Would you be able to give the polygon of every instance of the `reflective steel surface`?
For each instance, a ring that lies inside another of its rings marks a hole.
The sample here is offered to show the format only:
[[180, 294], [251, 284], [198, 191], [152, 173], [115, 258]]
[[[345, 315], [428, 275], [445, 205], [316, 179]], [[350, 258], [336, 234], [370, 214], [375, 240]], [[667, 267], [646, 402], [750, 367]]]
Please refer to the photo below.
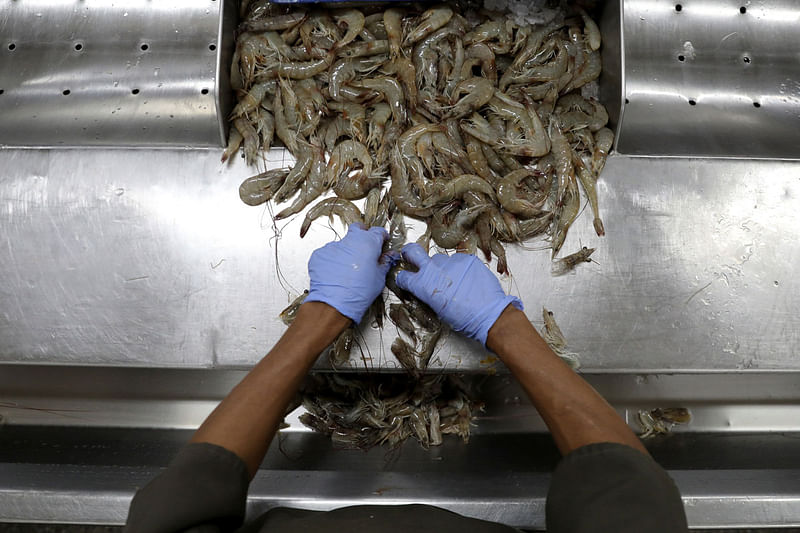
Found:
[[0, 6], [0, 145], [33, 146], [221, 146], [224, 136], [222, 131], [230, 104], [230, 90], [219, 91], [217, 65], [230, 63], [230, 42], [222, 43], [223, 20], [232, 29], [231, 13], [223, 14], [224, 6], [231, 12], [234, 3], [220, 0], [182, 0], [165, 4], [143, 0], [113, 3], [100, 1], [67, 2], [5, 1]]
[[[306, 264], [312, 250], [337, 236], [325, 219], [317, 220], [304, 240], [298, 237], [302, 216], [274, 229], [268, 207], [246, 207], [238, 197], [238, 185], [250, 172], [238, 158], [230, 168], [219, 163], [219, 151], [54, 151], [2, 150], [0, 166], [9, 170], [0, 178], [0, 316], [0, 360], [9, 362], [201, 367], [248, 367], [261, 357], [285, 329], [277, 315], [308, 283]], [[500, 280], [509, 291], [521, 296], [534, 323], [540, 319], [542, 305], [552, 310], [584, 369], [610, 371], [666, 371], [800, 368], [796, 355], [800, 340], [798, 288], [795, 265], [800, 258], [799, 166], [791, 162], [637, 158], [611, 157], [599, 181], [600, 203], [607, 229], [606, 238], [594, 237], [589, 217], [581, 216], [569, 235], [564, 251], [575, 251], [582, 245], [597, 246], [593, 262], [578, 266], [574, 274], [553, 278], [549, 273], [549, 255], [540, 242], [508, 249], [512, 277]], [[479, 345], [450, 334], [434, 356], [433, 367], [484, 371], [503, 370]], [[354, 351], [354, 367], [393, 369], [397, 366], [388, 348], [396, 333], [391, 325], [381, 332], [363, 323], [361, 349]], [[273, 151], [270, 166], [280, 166], [281, 151]]]
[[678, 0], [626, 0], [623, 9], [623, 53], [626, 103], [619, 133], [617, 148], [623, 154], [797, 159], [800, 140], [800, 61], [798, 57], [797, 29], [800, 24], [800, 4], [793, 0], [765, 0], [756, 2], [739, 0], [682, 1]]

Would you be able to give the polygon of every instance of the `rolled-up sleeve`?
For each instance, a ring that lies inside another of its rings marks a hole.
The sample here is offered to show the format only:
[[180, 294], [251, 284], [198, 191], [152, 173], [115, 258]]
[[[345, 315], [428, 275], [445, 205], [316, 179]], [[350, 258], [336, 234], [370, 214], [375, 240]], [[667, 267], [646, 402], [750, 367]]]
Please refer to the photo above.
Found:
[[546, 510], [547, 531], [551, 533], [638, 532], [646, 531], [650, 533], [685, 532], [688, 528], [680, 494], [672, 479], [652, 458], [628, 446], [612, 443], [600, 443], [578, 448], [563, 458], [554, 473], [547, 499]]
[[228, 532], [240, 527], [244, 519], [249, 478], [245, 464], [238, 456], [222, 447], [204, 443], [193, 443], [183, 448], [164, 472], [163, 472], [135, 494], [130, 507], [125, 533], [172, 533], [190, 530], [208, 532]]

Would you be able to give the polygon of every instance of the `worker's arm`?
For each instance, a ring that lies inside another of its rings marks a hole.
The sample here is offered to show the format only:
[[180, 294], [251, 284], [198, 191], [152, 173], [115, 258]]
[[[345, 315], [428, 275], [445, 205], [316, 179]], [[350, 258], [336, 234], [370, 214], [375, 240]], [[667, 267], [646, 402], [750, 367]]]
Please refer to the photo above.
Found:
[[595, 443], [607, 442], [623, 444], [647, 454], [640, 440], [616, 412], [595, 390], [556, 355], [552, 351], [531, 324], [523, 312], [508, 305], [488, 331], [486, 346], [498, 355], [519, 381], [549, 428], [556, 444], [563, 455], [583, 446]]
[[255, 474], [295, 392], [316, 358], [352, 322], [359, 322], [370, 305], [383, 289], [392, 259], [381, 256], [382, 245], [387, 236], [383, 228], [364, 229], [354, 224], [343, 239], [316, 250], [309, 261], [310, 290], [294, 321], [275, 346], [213, 411], [167, 469], [137, 493], [131, 505], [125, 532], [168, 533], [203, 526], [203, 531], [231, 531], [241, 525], [244, 515], [248, 482]]
[[549, 428], [560, 451], [565, 454], [579, 447], [598, 442], [614, 442], [630, 446], [647, 454], [639, 440], [618, 415], [598, 393], [556, 356], [538, 334], [522, 311], [522, 304], [518, 299], [505, 294], [497, 279], [482, 262], [473, 255], [457, 254], [450, 256], [438, 254], [431, 258], [419, 245], [409, 244], [403, 250], [404, 257], [418, 267], [418, 272], [400, 272], [396, 283], [431, 306], [453, 329], [479, 341], [498, 355], [521, 383]]

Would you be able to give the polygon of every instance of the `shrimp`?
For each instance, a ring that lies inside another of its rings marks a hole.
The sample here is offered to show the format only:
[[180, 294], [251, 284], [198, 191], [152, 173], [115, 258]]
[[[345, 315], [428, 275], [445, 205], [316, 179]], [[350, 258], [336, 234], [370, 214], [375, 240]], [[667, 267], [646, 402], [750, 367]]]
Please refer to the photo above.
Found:
[[390, 58], [395, 59], [401, 57], [402, 27], [402, 20], [404, 13], [402, 10], [395, 8], [388, 8], [383, 14], [383, 19], [390, 50]]
[[298, 130], [300, 125], [300, 119], [299, 102], [292, 83], [284, 79], [280, 79], [279, 84], [281, 88], [281, 92], [284, 115], [290, 128], [294, 130]]
[[423, 207], [431, 207], [449, 202], [456, 198], [460, 197], [467, 192], [475, 192], [487, 195], [494, 200], [495, 192], [491, 185], [478, 176], [469, 174], [464, 174], [446, 182], [440, 181], [435, 182], [430, 195], [423, 202]]
[[541, 206], [546, 199], [546, 195], [542, 195], [540, 201], [536, 203], [517, 197], [517, 189], [523, 180], [534, 175], [533, 170], [523, 169], [519, 169], [511, 172], [498, 181], [497, 190], [497, 198], [503, 208], [512, 213], [520, 216], [524, 218], [532, 218], [541, 214]]
[[601, 55], [596, 50], [590, 53], [581, 67], [574, 75], [564, 88], [560, 91], [562, 94], [567, 93], [584, 85], [598, 78], [602, 69]]
[[483, 43], [483, 42], [498, 38], [503, 26], [503, 21], [499, 20], [489, 20], [479, 25], [473, 30], [468, 33], [464, 36], [464, 41], [469, 45], [476, 43]]
[[358, 57], [371, 56], [389, 53], [389, 40], [373, 40], [375, 41], [355, 42], [343, 47], [338, 48], [334, 50], [337, 56], [342, 57], [354, 58]]
[[528, 240], [545, 232], [549, 229], [554, 216], [552, 212], [548, 212], [541, 217], [527, 220], [518, 221], [518, 228], [517, 241], [522, 242]]
[[483, 43], [474, 43], [466, 49], [466, 59], [474, 59], [480, 62], [482, 75], [494, 85], [497, 85], [498, 75], [495, 54], [490, 47]]
[[599, 173], [603, 170], [607, 156], [611, 149], [614, 139], [614, 134], [609, 128], [603, 128], [596, 132], [594, 137], [595, 141], [595, 147], [592, 160], [592, 168], [595, 174], [599, 175]]
[[552, 312], [543, 307], [542, 310], [544, 325], [544, 339], [549, 346], [557, 353], [561, 352], [566, 348], [567, 344], [565, 337], [556, 322]]
[[417, 26], [412, 29], [406, 36], [403, 42], [403, 46], [409, 46], [414, 44], [447, 24], [453, 16], [453, 11], [450, 7], [444, 6], [439, 6], [426, 10], [417, 20]]
[[363, 217], [357, 206], [348, 200], [337, 198], [327, 198], [320, 201], [311, 208], [307, 213], [300, 229], [300, 238], [304, 237], [310, 227], [311, 223], [318, 218], [326, 215], [332, 218], [334, 214], [339, 217], [346, 226], [356, 222], [363, 222]]
[[[444, 114], [443, 119], [460, 118], [475, 111], [487, 103], [493, 98], [495, 91], [494, 85], [488, 79], [484, 78], [473, 77], [461, 82], [454, 88], [450, 101], [452, 108]], [[462, 93], [466, 93], [467, 96], [461, 97]]]
[[433, 138], [431, 133], [425, 133], [418, 138], [416, 145], [416, 154], [423, 162], [429, 173], [432, 175], [434, 174], [434, 168], [436, 163], [433, 145]]
[[607, 124], [608, 120], [608, 114], [604, 106], [595, 100], [583, 98], [580, 94], [574, 93], [570, 93], [560, 98], [556, 104], [556, 111], [560, 111], [576, 109], [583, 113], [586, 117], [586, 126], [592, 132], [597, 132]]
[[442, 332], [442, 327], [439, 325], [438, 327], [421, 336], [419, 354], [419, 367], [425, 369], [428, 367], [430, 359], [441, 336]]
[[365, 138], [366, 116], [366, 109], [363, 105], [347, 102], [343, 103], [337, 102], [329, 102], [329, 109], [339, 112], [344, 119], [350, 121], [351, 132], [352, 136], [359, 142], [363, 142]]
[[239, 188], [239, 194], [242, 201], [246, 204], [252, 206], [256, 206], [269, 201], [274, 194], [281, 186], [289, 173], [289, 169], [273, 169], [248, 178], [242, 182]]
[[386, 101], [391, 108], [393, 120], [399, 124], [405, 124], [406, 120], [406, 110], [404, 104], [404, 98], [403, 91], [400, 85], [396, 80], [386, 77], [380, 77], [378, 78], [366, 79], [353, 83], [354, 86], [373, 90], [383, 94]]
[[312, 138], [310, 145], [310, 149], [312, 152], [312, 165], [309, 171], [307, 179], [304, 182], [300, 193], [291, 206], [281, 211], [275, 215], [275, 220], [280, 220], [298, 213], [322, 194], [325, 189], [324, 184], [324, 180], [326, 168], [325, 155], [324, 151], [318, 139]]
[[328, 93], [332, 99], [339, 101], [343, 100], [340, 93], [341, 86], [355, 78], [356, 74], [355, 68], [352, 60], [348, 59], [341, 59], [333, 64], [330, 70], [328, 86]]
[[604, 225], [599, 215], [598, 199], [596, 183], [597, 178], [578, 155], [573, 154], [573, 161], [577, 170], [577, 175], [587, 197], [594, 216], [593, 222], [593, 226], [597, 235], [601, 236], [605, 235]]
[[249, 122], [242, 118], [237, 118], [233, 121], [233, 125], [239, 133], [243, 139], [243, 148], [247, 165], [253, 165], [256, 161], [259, 145], [259, 138], [257, 132]]
[[429, 207], [423, 207], [419, 197], [411, 189], [407, 168], [404, 163], [399, 149], [396, 145], [391, 151], [389, 156], [391, 175], [390, 196], [392, 201], [404, 214], [421, 218], [429, 217], [433, 213], [433, 209]]
[[552, 150], [551, 152], [555, 159], [555, 165], [558, 178], [558, 183], [557, 198], [561, 199], [566, 189], [568, 182], [575, 177], [572, 161], [572, 149], [567, 140], [556, 123], [551, 121], [550, 126], [550, 137], [552, 144]]
[[585, 34], [587, 43], [592, 51], [597, 51], [601, 45], [601, 34], [599, 28], [592, 18], [588, 15], [584, 9], [578, 7], [578, 11], [582, 18], [584, 23], [584, 34]]
[[282, 101], [281, 88], [277, 86], [273, 102], [273, 112], [275, 120], [275, 133], [289, 150], [293, 154], [298, 153], [299, 149], [297, 139], [297, 133], [290, 128], [285, 115]]
[[373, 151], [378, 149], [382, 140], [386, 124], [391, 116], [391, 109], [387, 103], [376, 103], [372, 108], [368, 124], [368, 133], [366, 141], [366, 145]]
[[413, 111], [417, 108], [418, 94], [416, 80], [416, 70], [412, 61], [404, 57], [392, 58], [390, 62], [384, 65], [383, 70], [388, 74], [392, 74], [396, 76], [402, 85], [405, 91], [405, 98], [408, 102], [408, 107]]
[[306, 289], [285, 308], [279, 315], [280, 318], [283, 323], [288, 326], [294, 321], [300, 308], [308, 294], [310, 290]]
[[261, 32], [287, 29], [295, 26], [305, 21], [307, 16], [307, 12], [303, 10], [299, 10], [294, 12], [282, 15], [276, 15], [257, 20], [247, 20], [239, 25], [238, 30], [240, 33], [247, 32]]
[[300, 186], [308, 175], [314, 163], [314, 147], [308, 143], [303, 141], [299, 149], [297, 159], [294, 166], [288, 174], [284, 183], [274, 196], [275, 203], [281, 203], [287, 200]]
[[496, 269], [499, 274], [510, 274], [508, 267], [507, 259], [505, 249], [501, 243], [497, 239], [493, 237], [490, 244], [490, 248], [492, 252], [497, 258], [497, 264]]
[[365, 22], [365, 17], [362, 12], [356, 9], [345, 9], [334, 14], [334, 18], [341, 26], [342, 22], [347, 28], [347, 33], [333, 46], [337, 48], [343, 47], [351, 42], [361, 33], [364, 28]]
[[390, 306], [389, 317], [398, 328], [402, 332], [413, 342], [417, 342], [416, 328], [413, 323], [409, 312], [405, 305], [400, 303], [392, 303]]
[[372, 34], [375, 39], [388, 39], [388, 32], [385, 23], [385, 13], [378, 12], [365, 17], [365, 28]]
[[552, 257], [555, 257], [563, 244], [570, 226], [577, 217], [580, 209], [580, 199], [577, 182], [575, 175], [572, 172], [567, 178], [567, 183], [563, 195], [560, 196], [558, 202], [558, 209], [556, 210], [554, 224], [554, 232], [552, 240]]
[[274, 71], [276, 75], [293, 79], [305, 79], [314, 77], [329, 68], [336, 56], [336, 52], [333, 48], [324, 58], [305, 62], [295, 62], [281, 63], [277, 65]]
[[372, 190], [381, 185], [382, 177], [371, 176], [362, 172], [360, 172], [353, 176], [346, 175], [339, 178], [333, 187], [333, 191], [336, 193], [338, 197], [350, 200], [355, 200], [363, 198]]
[[466, 237], [466, 232], [475, 222], [477, 218], [487, 210], [488, 206], [475, 206], [463, 209], [453, 216], [441, 210], [435, 212], [429, 224], [431, 231], [431, 236], [438, 246], [447, 249], [454, 249], [458, 247]]
[[406, 341], [398, 337], [393, 342], [391, 346], [391, 350], [394, 355], [403, 368], [416, 379], [420, 375], [419, 370], [416, 365], [416, 352]]
[[332, 366], [337, 367], [342, 366], [348, 362], [350, 358], [350, 354], [355, 340], [354, 328], [348, 326], [334, 341], [329, 352], [329, 359]]
[[491, 109], [503, 117], [519, 123], [524, 133], [522, 140], [510, 139], [507, 134], [505, 139], [492, 143], [507, 152], [517, 155], [528, 157], [537, 157], [545, 155], [550, 151], [550, 140], [540, 119], [535, 110], [527, 108], [497, 90], [490, 102]]
[[357, 167], [355, 163], [357, 160], [361, 165], [360, 175], [368, 177], [372, 174], [372, 159], [367, 148], [362, 144], [354, 140], [345, 140], [336, 145], [330, 156], [326, 176], [324, 183], [326, 187], [331, 186], [335, 186], [345, 173]]
[[482, 148], [482, 144], [472, 136], [468, 135], [466, 139], [466, 151], [469, 162], [476, 174], [492, 185], [497, 181], [497, 176], [491, 168]]
[[242, 134], [235, 128], [230, 128], [229, 135], [228, 144], [223, 153], [221, 157], [221, 162], [226, 162], [234, 155], [238, 152], [240, 146], [243, 140]]
[[262, 107], [257, 110], [255, 124], [256, 122], [256, 130], [261, 139], [261, 146], [267, 149], [272, 145], [272, 141], [274, 136], [275, 126], [274, 115]]
[[364, 218], [366, 226], [375, 226], [375, 223], [378, 217], [380, 207], [381, 193], [380, 188], [372, 188], [367, 194], [364, 205]]
[[422, 135], [442, 130], [442, 126], [437, 124], [422, 124], [412, 127], [405, 131], [398, 139], [398, 145], [402, 159], [403, 165], [409, 170], [411, 182], [417, 187], [420, 194], [424, 195], [426, 191], [424, 176], [423, 164], [416, 155], [416, 143]]
[[567, 273], [571, 271], [579, 264], [583, 262], [591, 262], [590, 257], [595, 250], [595, 248], [588, 248], [584, 246], [579, 251], [554, 261], [551, 267], [551, 273], [555, 276], [559, 276]]
[[240, 100], [234, 108], [231, 115], [233, 117], [240, 117], [252, 112], [259, 106], [267, 94], [269, 89], [274, 87], [274, 85], [267, 82], [263, 82], [252, 86], [245, 96], [240, 98]]

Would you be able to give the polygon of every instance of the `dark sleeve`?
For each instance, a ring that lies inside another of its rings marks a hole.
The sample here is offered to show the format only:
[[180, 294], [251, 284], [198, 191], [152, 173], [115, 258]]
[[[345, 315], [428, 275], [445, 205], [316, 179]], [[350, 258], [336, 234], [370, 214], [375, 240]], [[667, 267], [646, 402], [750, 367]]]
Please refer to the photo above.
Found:
[[652, 458], [628, 446], [614, 443], [601, 443], [581, 447], [564, 457], [554, 472], [546, 503], [546, 523], [548, 533], [631, 532], [668, 533], [689, 531], [680, 494], [671, 478]]
[[245, 464], [238, 456], [222, 447], [205, 443], [192, 443], [183, 448], [166, 470], [137, 492], [132, 501], [124, 533], [172, 533], [190, 531], [209, 533], [233, 531], [242, 524], [245, 513], [249, 477]]

